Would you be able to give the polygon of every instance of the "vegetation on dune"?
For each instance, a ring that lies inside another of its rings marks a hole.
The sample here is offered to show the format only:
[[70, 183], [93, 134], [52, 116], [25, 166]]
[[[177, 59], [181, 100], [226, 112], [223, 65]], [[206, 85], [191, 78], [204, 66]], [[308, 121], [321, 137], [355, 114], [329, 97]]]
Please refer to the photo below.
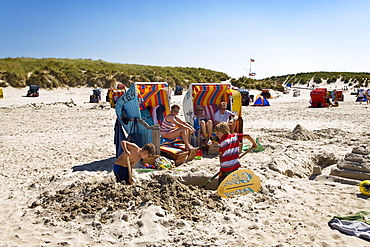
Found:
[[100, 60], [96, 61], [88, 59], [62, 59], [50, 58], [44, 59], [22, 58], [6, 58], [0, 60], [0, 86], [24, 87], [28, 85], [36, 84], [43, 88], [87, 86], [106, 88], [115, 87], [117, 82], [122, 82], [129, 86], [134, 82], [156, 82], [165, 81], [171, 86], [180, 85], [186, 87], [191, 83], [211, 83], [224, 81], [230, 79], [228, 75], [224, 73], [201, 68], [166, 67], [124, 64], [110, 63]]
[[233, 85], [240, 88], [252, 89], [256, 89], [260, 90], [265, 89], [271, 89], [279, 91], [283, 91], [284, 89], [284, 85], [283, 87], [282, 83], [277, 83], [274, 81], [269, 81], [265, 79], [259, 80], [248, 78], [243, 76], [237, 79], [232, 79], [231, 81], [232, 85]]
[[5, 58], [0, 60], [0, 87], [23, 87], [34, 84], [38, 85], [43, 88], [49, 88], [87, 86], [105, 88], [110, 88], [115, 87], [118, 82], [124, 83], [128, 86], [135, 82], [158, 82], [165, 81], [171, 86], [180, 85], [186, 88], [192, 83], [218, 83], [224, 81], [230, 80], [233, 85], [241, 88], [254, 89], [260, 90], [266, 88], [283, 91], [285, 84], [290, 83], [295, 86], [305, 85], [309, 83], [318, 85], [324, 81], [328, 83], [336, 82], [338, 80], [344, 81], [348, 86], [361, 87], [368, 87], [370, 77], [370, 73], [340, 72], [319, 72], [301, 73], [279, 76], [275, 76], [259, 80], [248, 78], [244, 76], [234, 80], [224, 73], [201, 68], [166, 67], [115, 63], [111, 63], [100, 60], [82, 59], [67, 59], [47, 58], [43, 59], [27, 58]]
[[322, 72], [316, 72], [302, 73], [292, 74], [281, 76], [275, 76], [264, 79], [268, 81], [278, 83], [276, 84], [290, 83], [295, 86], [304, 85], [311, 83], [314, 85], [318, 85], [325, 81], [328, 84], [337, 82], [337, 80], [343, 81], [344, 83], [349, 85], [347, 86], [352, 86], [357, 88], [364, 87], [368, 87], [370, 78], [370, 73], [364, 72], [326, 72], [320, 71]]

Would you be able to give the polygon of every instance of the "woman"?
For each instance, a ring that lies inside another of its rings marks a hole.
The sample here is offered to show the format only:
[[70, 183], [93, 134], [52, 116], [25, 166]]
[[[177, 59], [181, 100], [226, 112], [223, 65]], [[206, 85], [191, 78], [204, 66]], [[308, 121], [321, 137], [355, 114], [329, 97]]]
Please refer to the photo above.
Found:
[[206, 115], [204, 114], [204, 110], [203, 106], [197, 105], [196, 108], [196, 116], [199, 120], [199, 124], [200, 126], [201, 132], [205, 137], [205, 141], [207, 144], [211, 144], [211, 140], [210, 139], [212, 132], [213, 127], [213, 123], [211, 119]]
[[180, 136], [181, 136], [185, 144], [185, 149], [190, 150], [194, 149], [194, 147], [189, 143], [189, 139], [190, 135], [191, 134], [195, 132], [195, 129], [189, 124], [183, 121], [176, 116], [178, 115], [180, 108], [180, 106], [176, 105], [171, 106], [171, 111], [169, 115], [167, 115], [161, 125], [161, 133], [162, 137], [169, 139], [174, 139]]

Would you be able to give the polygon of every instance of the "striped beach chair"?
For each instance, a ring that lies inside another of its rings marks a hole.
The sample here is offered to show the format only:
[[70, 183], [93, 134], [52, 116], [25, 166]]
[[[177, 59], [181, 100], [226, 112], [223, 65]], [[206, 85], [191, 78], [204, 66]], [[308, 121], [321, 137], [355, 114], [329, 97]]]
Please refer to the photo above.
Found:
[[208, 116], [214, 123], [214, 116], [218, 109], [219, 104], [222, 102], [227, 102], [228, 104], [229, 110], [236, 112], [239, 118], [236, 129], [238, 130], [236, 131], [242, 133], [242, 125], [243, 121], [242, 116], [242, 111], [241, 96], [240, 92], [232, 87], [230, 83], [194, 83], [190, 85], [186, 95], [185, 95], [183, 103], [184, 107], [184, 114], [186, 121], [195, 126], [198, 130], [196, 134], [197, 145], [201, 148], [202, 142], [200, 135], [199, 125], [198, 127], [197, 124], [198, 120], [195, 117], [195, 109], [197, 105], [203, 106], [204, 114]]

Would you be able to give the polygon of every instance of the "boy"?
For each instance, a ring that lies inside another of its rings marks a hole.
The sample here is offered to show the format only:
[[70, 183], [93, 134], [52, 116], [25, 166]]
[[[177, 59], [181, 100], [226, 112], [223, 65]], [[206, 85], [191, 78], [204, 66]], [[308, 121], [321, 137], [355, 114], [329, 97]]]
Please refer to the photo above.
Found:
[[[153, 156], [154, 154], [155, 147], [152, 143], [148, 143], [143, 146], [143, 148], [139, 148], [136, 144], [123, 140], [121, 143], [124, 152], [118, 157], [113, 168], [114, 173], [118, 182], [122, 182], [126, 184], [131, 185], [133, 182], [129, 175], [132, 173], [132, 167], [142, 158], [147, 158]], [[130, 164], [130, 172], [128, 169], [129, 166], [128, 161]]]
[[219, 184], [231, 173], [237, 170], [241, 166], [239, 162], [239, 143], [243, 138], [247, 138], [252, 144], [252, 149], [257, 147], [257, 144], [252, 137], [248, 134], [237, 133], [235, 134], [231, 134], [228, 124], [224, 122], [220, 122], [222, 123], [217, 124], [214, 129], [216, 133], [216, 135], [219, 139], [220, 163]]

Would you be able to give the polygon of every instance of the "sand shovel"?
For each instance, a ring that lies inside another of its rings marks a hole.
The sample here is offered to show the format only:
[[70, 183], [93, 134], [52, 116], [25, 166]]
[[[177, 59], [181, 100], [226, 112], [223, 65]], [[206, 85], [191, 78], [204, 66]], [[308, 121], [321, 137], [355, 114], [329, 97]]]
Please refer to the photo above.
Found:
[[132, 178], [132, 172], [130, 160], [129, 156], [127, 156], [128, 173], [129, 178], [128, 179], [128, 185], [133, 185], [134, 182]]
[[[259, 152], [264, 151], [264, 147], [259, 143], [259, 138], [256, 138], [256, 141], [257, 147], [251, 151], [255, 152]], [[245, 148], [250, 148], [250, 145], [244, 145], [243, 147], [243, 151]]]
[[[220, 172], [217, 172], [216, 174], [206, 181], [202, 187], [200, 188], [204, 188], [219, 175]], [[250, 147], [250, 148], [240, 155], [239, 159], [246, 155], [246, 154], [252, 150], [252, 147]]]

